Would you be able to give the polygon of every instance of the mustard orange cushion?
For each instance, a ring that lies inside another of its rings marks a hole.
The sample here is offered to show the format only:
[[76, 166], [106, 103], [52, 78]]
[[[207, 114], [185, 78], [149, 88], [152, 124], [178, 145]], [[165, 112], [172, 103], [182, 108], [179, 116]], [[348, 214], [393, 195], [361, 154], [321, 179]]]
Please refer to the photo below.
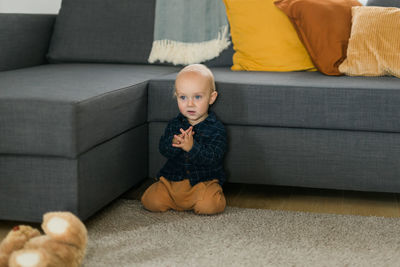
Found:
[[339, 65], [342, 63], [346, 56], [346, 51], [351, 29], [351, 10], [352, 6], [359, 6], [362, 4], [355, 0], [280, 0], [275, 2], [275, 5], [283, 11], [289, 18], [297, 31], [300, 38], [308, 51], [313, 62], [319, 71], [328, 75], [341, 75], [338, 69]]
[[287, 16], [273, 4], [273, 0], [224, 0], [231, 31], [231, 36], [235, 52], [233, 58], [233, 63], [232, 70], [263, 71], [289, 71], [306, 70], [315, 68], [305, 48], [299, 39], [295, 30]]
[[400, 8], [390, 7], [380, 7], [367, 6], [363, 7], [352, 7], [353, 21], [346, 60], [339, 66], [339, 70], [347, 75], [360, 76], [376, 76], [391, 75], [400, 77]]

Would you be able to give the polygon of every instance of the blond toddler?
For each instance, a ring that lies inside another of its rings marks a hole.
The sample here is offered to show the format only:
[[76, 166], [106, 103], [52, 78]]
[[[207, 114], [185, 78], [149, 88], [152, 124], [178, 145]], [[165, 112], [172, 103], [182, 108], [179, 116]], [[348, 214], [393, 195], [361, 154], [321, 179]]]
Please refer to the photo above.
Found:
[[221, 186], [225, 180], [225, 175], [223, 167], [223, 160], [227, 147], [227, 140], [225, 128], [217, 118], [214, 112], [209, 111], [209, 106], [214, 103], [218, 95], [215, 86], [213, 73], [204, 65], [198, 63], [184, 67], [178, 74], [175, 81], [175, 95], [180, 113], [169, 122], [159, 142], [159, 150], [167, 159], [166, 163], [156, 176], [160, 179], [146, 190], [141, 199], [145, 208], [151, 211], [165, 211], [172, 209], [180, 211], [191, 210], [199, 214], [213, 214], [222, 212], [225, 208], [226, 202]]

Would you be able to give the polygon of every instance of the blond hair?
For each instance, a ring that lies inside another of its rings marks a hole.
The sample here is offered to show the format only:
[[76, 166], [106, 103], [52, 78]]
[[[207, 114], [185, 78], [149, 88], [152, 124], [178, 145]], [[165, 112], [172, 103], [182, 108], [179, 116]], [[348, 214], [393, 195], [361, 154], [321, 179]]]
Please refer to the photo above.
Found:
[[216, 91], [214, 76], [210, 69], [206, 66], [202, 64], [192, 64], [185, 67], [177, 74], [175, 82], [174, 91], [174, 96], [176, 96], [176, 82], [179, 78], [182, 75], [186, 73], [193, 72], [201, 75], [207, 79], [209, 83], [210, 89], [210, 93]]

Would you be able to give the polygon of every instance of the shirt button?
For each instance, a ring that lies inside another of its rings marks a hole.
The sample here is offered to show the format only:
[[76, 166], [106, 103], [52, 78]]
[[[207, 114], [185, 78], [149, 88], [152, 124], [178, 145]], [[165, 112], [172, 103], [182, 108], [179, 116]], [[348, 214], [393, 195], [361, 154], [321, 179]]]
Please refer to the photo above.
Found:
[[190, 174], [190, 171], [188, 170], [185, 172], [188, 174]]

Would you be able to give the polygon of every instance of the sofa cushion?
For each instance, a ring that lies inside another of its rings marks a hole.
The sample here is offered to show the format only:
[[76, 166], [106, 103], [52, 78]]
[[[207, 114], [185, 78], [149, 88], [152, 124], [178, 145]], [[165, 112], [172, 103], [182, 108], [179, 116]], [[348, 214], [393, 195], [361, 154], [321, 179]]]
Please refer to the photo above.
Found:
[[304, 46], [299, 39], [296, 32], [287, 16], [273, 4], [273, 0], [224, 0], [228, 19], [230, 24], [234, 51], [232, 70], [263, 71], [293, 71], [298, 70], [313, 69], [314, 66]]
[[318, 70], [327, 75], [341, 75], [337, 67], [345, 60], [348, 41], [350, 36], [352, 16], [350, 7], [362, 5], [356, 0], [280, 0], [275, 2], [275, 5], [281, 9], [288, 17], [291, 21], [304, 45], [309, 53], [312, 60]]
[[16, 154], [61, 156], [74, 158], [79, 154], [130, 129], [146, 123], [147, 119], [147, 87], [149, 79], [176, 71], [175, 67], [132, 65], [94, 64], [52, 64], [0, 73], [0, 86], [1, 90], [0, 99], [0, 154]]
[[[217, 88], [219, 95], [212, 108], [225, 124], [240, 125], [312, 128], [400, 132], [400, 104], [400, 80], [393, 77], [365, 77], [327, 76], [317, 72], [289, 72], [285, 73], [273, 72], [233, 72], [226, 68], [213, 68]], [[149, 87], [149, 121], [167, 121], [176, 115], [178, 111], [175, 99], [172, 96], [175, 73], [164, 77], [151, 80]]]
[[51, 41], [48, 56], [49, 61], [54, 62], [101, 62], [124, 63], [146, 63], [152, 46], [154, 25], [155, 0], [63, 0], [59, 14], [56, 20], [54, 31]]
[[353, 76], [374, 76], [393, 75], [400, 78], [400, 33], [398, 30], [400, 27], [400, 8], [390, 7], [362, 6], [364, 7], [352, 7], [353, 20], [347, 53], [347, 57], [339, 67], [340, 72]]

